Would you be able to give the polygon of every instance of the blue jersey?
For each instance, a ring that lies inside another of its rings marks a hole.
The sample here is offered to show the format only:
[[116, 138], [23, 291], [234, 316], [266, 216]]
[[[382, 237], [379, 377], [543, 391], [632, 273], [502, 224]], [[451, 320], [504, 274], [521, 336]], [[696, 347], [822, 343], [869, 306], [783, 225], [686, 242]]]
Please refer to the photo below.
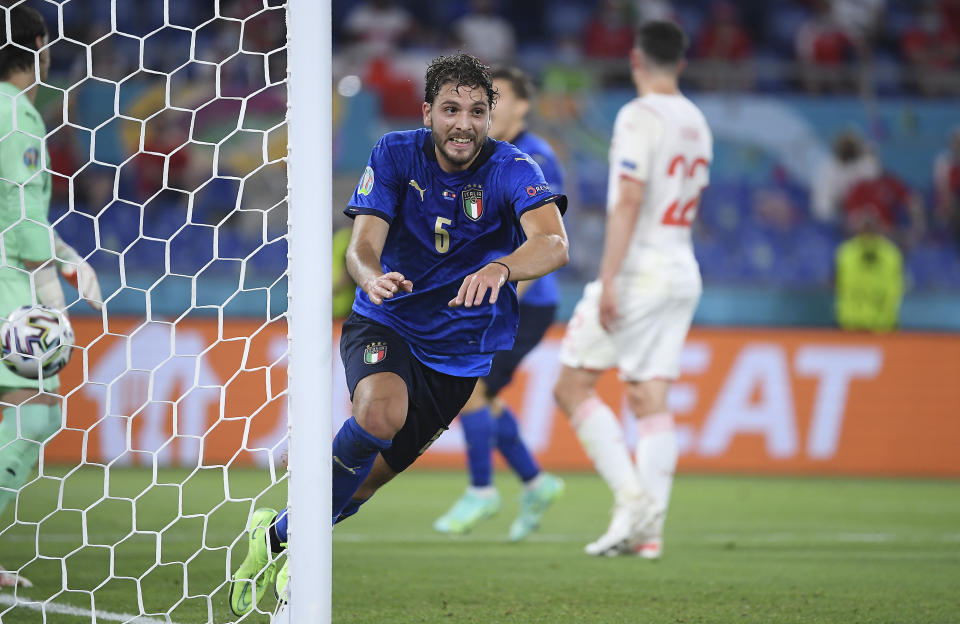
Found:
[[[551, 146], [542, 138], [527, 131], [523, 131], [511, 141], [516, 147], [533, 158], [542, 170], [544, 177], [553, 193], [563, 193], [563, 174], [556, 156]], [[559, 301], [559, 290], [556, 274], [552, 272], [535, 281], [523, 295], [523, 300], [525, 304], [546, 306], [557, 305]]]
[[394, 329], [407, 340], [414, 355], [424, 364], [443, 373], [461, 376], [482, 376], [488, 373], [494, 351], [512, 349], [518, 325], [518, 303], [514, 284], [505, 284], [496, 303], [469, 307], [448, 307], [448, 302], [456, 297], [464, 278], [486, 264], [515, 250], [524, 240], [519, 217], [527, 211], [555, 201], [562, 213], [566, 207], [566, 197], [552, 193], [535, 161], [509, 143], [488, 139], [468, 170], [450, 173], [444, 172], [437, 161], [431, 131], [425, 128], [413, 131], [394, 132], [384, 135], [374, 148], [362, 178], [345, 212], [348, 216], [375, 215], [391, 224], [380, 258], [383, 272], [397, 271], [413, 282], [413, 293], [399, 292], [378, 306], [371, 303], [364, 290], [357, 288], [354, 311]]

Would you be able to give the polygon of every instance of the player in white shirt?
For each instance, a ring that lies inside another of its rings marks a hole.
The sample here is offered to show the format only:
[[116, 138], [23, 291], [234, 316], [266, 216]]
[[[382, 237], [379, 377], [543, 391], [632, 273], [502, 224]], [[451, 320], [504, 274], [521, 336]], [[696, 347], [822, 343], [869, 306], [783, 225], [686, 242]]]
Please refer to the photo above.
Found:
[[[651, 21], [638, 28], [636, 45], [630, 54], [631, 74], [640, 95], [618, 111], [611, 145], [606, 237], [599, 278], [587, 285], [569, 323], [561, 352], [562, 371], [553, 391], [559, 405], [565, 411], [584, 448], [615, 497], [612, 519], [607, 532], [584, 549], [591, 555], [635, 554], [652, 559], [661, 555], [663, 525], [677, 459], [677, 446], [672, 415], [666, 406], [669, 383], [679, 375], [679, 358], [702, 288], [698, 264], [692, 250], [691, 227], [703, 189], [708, 185], [713, 136], [700, 110], [678, 90], [678, 75], [683, 68], [687, 37], [674, 22]], [[604, 370], [615, 367], [626, 385], [628, 404], [638, 419], [639, 436], [635, 460], [630, 457], [617, 416], [596, 394], [596, 382]]]

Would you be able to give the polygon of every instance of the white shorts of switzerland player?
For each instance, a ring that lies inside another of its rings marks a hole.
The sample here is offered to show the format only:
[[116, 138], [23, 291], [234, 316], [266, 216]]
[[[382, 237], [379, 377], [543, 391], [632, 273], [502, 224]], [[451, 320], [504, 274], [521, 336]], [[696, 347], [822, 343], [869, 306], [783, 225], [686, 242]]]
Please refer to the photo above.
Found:
[[643, 381], [659, 378], [674, 380], [679, 374], [679, 359], [700, 295], [699, 282], [674, 292], [663, 288], [648, 289], [637, 283], [641, 278], [622, 278], [618, 281], [618, 310], [620, 317], [613, 332], [608, 333], [599, 323], [599, 300], [602, 286], [599, 281], [589, 282], [568, 324], [561, 351], [561, 362], [569, 367], [598, 370], [618, 367], [621, 379], [628, 381]]

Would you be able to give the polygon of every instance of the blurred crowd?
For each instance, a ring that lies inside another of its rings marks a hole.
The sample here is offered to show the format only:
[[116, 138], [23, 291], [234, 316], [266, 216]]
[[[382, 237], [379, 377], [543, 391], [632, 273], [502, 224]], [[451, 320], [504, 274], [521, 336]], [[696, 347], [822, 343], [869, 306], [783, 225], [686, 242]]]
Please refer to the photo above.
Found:
[[922, 94], [929, 97], [960, 94], [960, 0], [696, 0], [528, 0], [520, 3], [501, 0], [452, 0], [444, 3], [407, 0], [334, 0], [334, 40], [343, 71], [360, 75], [385, 90], [417, 77], [408, 59], [459, 48], [472, 51], [491, 63], [518, 62], [535, 71], [558, 61], [596, 86], [618, 85], [629, 79], [620, 61], [631, 47], [634, 26], [644, 20], [667, 18], [679, 22], [690, 35], [692, 43], [687, 81], [697, 88], [777, 92]]

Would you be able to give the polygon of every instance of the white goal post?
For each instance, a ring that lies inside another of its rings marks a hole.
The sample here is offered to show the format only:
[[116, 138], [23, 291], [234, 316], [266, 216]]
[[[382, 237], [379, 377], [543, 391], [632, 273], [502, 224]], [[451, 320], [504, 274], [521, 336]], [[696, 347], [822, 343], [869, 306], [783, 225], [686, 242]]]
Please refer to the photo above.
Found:
[[[289, 191], [290, 285], [289, 323], [290, 331], [289, 372], [290, 456], [290, 621], [328, 623], [331, 616], [331, 507], [332, 353], [332, 319], [331, 315], [332, 271], [332, 130], [331, 13], [330, 0], [288, 0], [289, 75], [288, 158]], [[296, 591], [298, 581], [307, 591]]]

